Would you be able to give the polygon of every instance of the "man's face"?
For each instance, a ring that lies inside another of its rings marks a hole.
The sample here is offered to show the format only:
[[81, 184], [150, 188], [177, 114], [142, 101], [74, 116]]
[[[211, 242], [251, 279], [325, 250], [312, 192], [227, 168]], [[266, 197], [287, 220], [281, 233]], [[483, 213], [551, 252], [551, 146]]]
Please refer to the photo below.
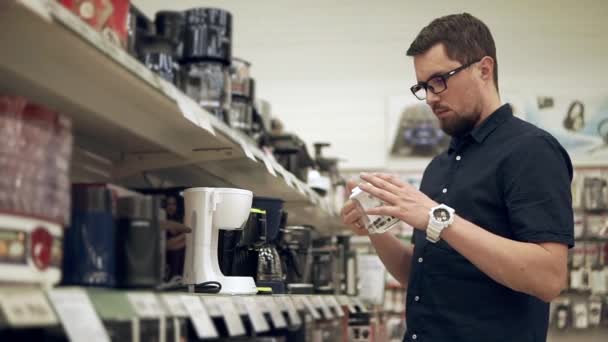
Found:
[[[428, 90], [426, 100], [439, 120], [441, 128], [446, 134], [453, 136], [462, 136], [471, 131], [480, 120], [481, 113], [479, 85], [472, 74], [475, 64], [470, 67], [461, 71], [447, 80], [447, 89], [439, 94], [434, 94]], [[446, 73], [461, 66], [460, 62], [448, 58], [444, 45], [439, 43], [420, 55], [414, 56], [414, 65], [418, 81], [425, 82], [434, 76]]]

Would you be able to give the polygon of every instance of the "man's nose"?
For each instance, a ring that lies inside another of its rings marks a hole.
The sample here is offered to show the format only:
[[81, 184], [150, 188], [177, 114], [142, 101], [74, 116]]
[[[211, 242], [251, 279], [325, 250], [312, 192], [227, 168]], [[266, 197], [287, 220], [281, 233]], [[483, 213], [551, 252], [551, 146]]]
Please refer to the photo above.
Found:
[[433, 105], [438, 103], [439, 101], [439, 95], [435, 94], [427, 89], [426, 92], [426, 101], [429, 106], [433, 107]]

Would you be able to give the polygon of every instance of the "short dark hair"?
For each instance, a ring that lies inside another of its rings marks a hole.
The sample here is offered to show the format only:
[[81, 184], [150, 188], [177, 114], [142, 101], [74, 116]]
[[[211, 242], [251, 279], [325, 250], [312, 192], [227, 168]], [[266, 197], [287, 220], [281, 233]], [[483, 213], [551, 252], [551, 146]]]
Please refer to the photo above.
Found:
[[491, 57], [494, 61], [494, 80], [495, 86], [498, 92], [498, 67], [497, 63], [495, 42], [489, 29], [482, 21], [468, 13], [463, 13], [444, 16], [433, 20], [430, 24], [423, 28], [407, 50], [407, 56], [415, 56], [424, 53], [432, 47], [439, 43], [443, 43], [446, 49], [447, 54], [450, 59], [458, 61], [464, 65], [487, 56]]

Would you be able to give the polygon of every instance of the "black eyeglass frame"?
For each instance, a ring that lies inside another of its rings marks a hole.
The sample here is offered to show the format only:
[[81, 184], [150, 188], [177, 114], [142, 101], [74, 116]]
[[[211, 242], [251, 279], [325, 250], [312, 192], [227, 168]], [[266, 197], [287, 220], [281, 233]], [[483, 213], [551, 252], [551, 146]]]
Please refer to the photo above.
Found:
[[[476, 63], [480, 62], [483, 59], [479, 59], [460, 66], [457, 68], [442, 74], [436, 75], [430, 78], [425, 82], [419, 82], [411, 87], [410, 86], [410, 90], [415, 97], [420, 100], [426, 100], [426, 93], [430, 90], [434, 94], [439, 94], [447, 90], [447, 80], [451, 77], [455, 75], [459, 72], [467, 68]], [[428, 84], [432, 79], [440, 78], [443, 85], [443, 89], [439, 91], [435, 91], [433, 87]], [[425, 94], [423, 98], [418, 97], [416, 94], [420, 89], [425, 89]]]

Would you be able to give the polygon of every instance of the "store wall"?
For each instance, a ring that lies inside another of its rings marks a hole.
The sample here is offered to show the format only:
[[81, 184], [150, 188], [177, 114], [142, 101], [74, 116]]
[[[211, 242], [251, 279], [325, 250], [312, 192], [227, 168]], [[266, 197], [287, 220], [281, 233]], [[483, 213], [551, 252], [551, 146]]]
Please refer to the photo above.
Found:
[[416, 169], [424, 166], [425, 162], [394, 162], [387, 157], [387, 105], [389, 98], [409, 94], [409, 87], [415, 80], [411, 59], [405, 56], [405, 51], [419, 30], [434, 18], [446, 14], [467, 11], [485, 21], [490, 27], [497, 43], [500, 85], [503, 93], [568, 94], [608, 93], [608, 46], [605, 35], [608, 30], [608, 0], [473, 1], [335, 0], [284, 1], [220, 0], [207, 1], [183, 0], [172, 2], [157, 0], [134, 0], [149, 15], [162, 8], [183, 9], [198, 6], [213, 6], [230, 10], [234, 16], [234, 55], [248, 59], [253, 63], [252, 72], [257, 81], [259, 97], [272, 101], [274, 113], [282, 119], [287, 129], [295, 132], [309, 143], [321, 140], [333, 143], [328, 153], [346, 159], [342, 167], [353, 169], [380, 168]]

